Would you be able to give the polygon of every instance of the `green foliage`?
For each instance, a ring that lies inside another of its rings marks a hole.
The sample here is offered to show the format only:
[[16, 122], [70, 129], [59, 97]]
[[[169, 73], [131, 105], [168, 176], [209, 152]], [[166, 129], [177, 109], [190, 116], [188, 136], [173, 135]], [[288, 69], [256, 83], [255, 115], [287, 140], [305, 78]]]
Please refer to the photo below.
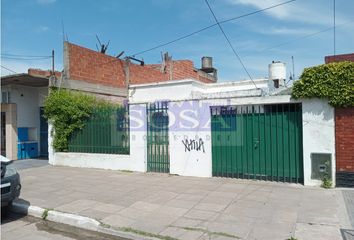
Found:
[[68, 151], [68, 140], [74, 131], [82, 129], [85, 125], [85, 121], [90, 117], [94, 110], [99, 109], [106, 110], [104, 109], [118, 108], [118, 105], [115, 105], [102, 100], [98, 100], [93, 96], [85, 94], [80, 92], [62, 89], [51, 88], [49, 96], [46, 99], [45, 104], [44, 117], [45, 117], [52, 122], [54, 128], [53, 137], [53, 146], [56, 151]]
[[330, 177], [326, 175], [325, 175], [322, 180], [322, 182], [321, 187], [326, 189], [330, 189], [332, 186], [332, 182]]
[[354, 62], [339, 62], [335, 63], [325, 64], [308, 68], [306, 68], [300, 77], [300, 80], [295, 82], [292, 91], [292, 97], [296, 99], [301, 98], [313, 98], [311, 97], [325, 98], [329, 100], [329, 104], [335, 107], [354, 107]]

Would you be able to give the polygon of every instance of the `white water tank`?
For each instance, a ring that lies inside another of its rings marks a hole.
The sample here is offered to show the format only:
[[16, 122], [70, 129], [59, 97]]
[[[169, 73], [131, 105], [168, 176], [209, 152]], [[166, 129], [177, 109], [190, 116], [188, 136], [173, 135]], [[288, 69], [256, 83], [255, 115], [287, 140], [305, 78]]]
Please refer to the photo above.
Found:
[[270, 64], [269, 65], [269, 80], [272, 80], [274, 83], [274, 85], [277, 89], [279, 86], [283, 86], [285, 85], [286, 75], [286, 64], [282, 62], [278, 61], [274, 61]]

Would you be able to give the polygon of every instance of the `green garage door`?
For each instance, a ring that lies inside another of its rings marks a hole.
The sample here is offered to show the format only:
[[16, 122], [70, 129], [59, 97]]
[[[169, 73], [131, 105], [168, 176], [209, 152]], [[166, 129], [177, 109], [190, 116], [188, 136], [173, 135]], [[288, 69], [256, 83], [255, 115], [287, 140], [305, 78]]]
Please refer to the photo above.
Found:
[[212, 151], [212, 172], [213, 176], [241, 178], [303, 183], [302, 135], [302, 113], [301, 104], [296, 103], [292, 104], [260, 105], [211, 107]]

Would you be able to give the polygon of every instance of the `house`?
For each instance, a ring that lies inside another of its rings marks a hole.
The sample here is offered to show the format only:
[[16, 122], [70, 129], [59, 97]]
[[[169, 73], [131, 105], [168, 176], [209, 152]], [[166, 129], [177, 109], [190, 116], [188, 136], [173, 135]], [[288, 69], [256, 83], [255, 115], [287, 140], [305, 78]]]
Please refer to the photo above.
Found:
[[98, 52], [66, 41], [64, 44], [64, 54], [63, 64], [64, 62], [63, 76], [61, 80], [54, 83], [58, 87], [76, 90], [96, 95], [102, 98], [116, 102], [122, 102], [128, 98], [128, 86], [132, 84], [160, 82], [171, 80], [178, 80], [188, 78], [192, 78], [198, 81], [208, 83], [213, 83], [217, 81], [216, 69], [206, 66], [201, 69], [195, 68], [193, 62], [189, 60], [174, 60], [165, 53], [162, 64], [146, 64], [142, 61], [132, 58], [128, 58], [121, 59]]
[[269, 67], [269, 78], [223, 83], [206, 83], [188, 76], [182, 79], [134, 84], [129, 85], [129, 101], [130, 131], [129, 135], [130, 149], [129, 154], [84, 154], [76, 152], [60, 153], [51, 150], [49, 161], [54, 165], [61, 165], [147, 172], [162, 172], [186, 176], [210, 177], [215, 176], [301, 183], [308, 185], [320, 185], [323, 174], [327, 174], [334, 180], [335, 171], [334, 110], [324, 99], [307, 99], [295, 100], [291, 98], [289, 89], [285, 84], [285, 65], [279, 62], [273, 62]]
[[[1, 77], [1, 154], [13, 160], [18, 159], [39, 157], [40, 156], [44, 157], [48, 156], [48, 126], [47, 122], [42, 116], [45, 97], [48, 95], [49, 78], [52, 72], [35, 69], [29, 69], [27, 73], [9, 75]], [[56, 77], [60, 77], [60, 72], [55, 72]]]
[[[335, 108], [335, 129], [336, 151], [336, 180], [337, 186], [348, 187], [354, 187], [354, 135], [353, 137], [354, 129], [354, 107], [350, 107], [346, 108]], [[344, 54], [332, 56], [325, 56], [325, 63], [348, 61], [354, 62], [354, 52], [349, 54]]]
[[128, 58], [122, 60], [66, 41], [64, 43], [63, 62], [64, 68], [62, 72], [55, 72], [55, 78], [50, 78], [51, 72], [38, 69], [29, 69], [27, 73], [10, 75], [1, 77], [2, 96], [1, 109], [1, 153], [11, 159], [19, 159], [43, 156], [48, 156], [48, 130], [47, 123], [43, 116], [44, 99], [48, 96], [48, 87], [53, 86], [84, 92], [110, 101], [123, 103], [128, 97], [128, 86], [132, 84], [158, 82], [181, 79], [189, 77], [201, 82], [212, 83], [217, 81], [216, 69], [206, 66], [202, 69], [195, 68], [191, 60], [173, 60], [166, 53], [162, 64], [146, 64], [141, 61], [138, 65]]

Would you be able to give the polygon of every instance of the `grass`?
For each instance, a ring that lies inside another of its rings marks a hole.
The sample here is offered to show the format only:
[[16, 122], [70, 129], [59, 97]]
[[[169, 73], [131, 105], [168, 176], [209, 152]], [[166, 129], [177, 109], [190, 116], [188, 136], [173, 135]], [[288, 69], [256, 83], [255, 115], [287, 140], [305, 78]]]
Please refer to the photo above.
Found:
[[325, 176], [324, 178], [323, 176], [321, 187], [327, 189], [333, 188], [332, 187], [332, 183], [331, 179], [327, 176]]
[[197, 231], [205, 233], [209, 235], [209, 236], [213, 235], [226, 237], [239, 239], [239, 237], [235, 235], [230, 234], [222, 232], [216, 232], [210, 231], [202, 228], [188, 227], [171, 226], [173, 225], [170, 226], [173, 227], [178, 228], [190, 231]]
[[104, 222], [98, 221], [100, 222], [100, 226], [104, 228], [111, 229], [109, 228], [113, 229], [120, 230], [120, 231], [132, 233], [143, 236], [150, 237], [158, 238], [162, 240], [178, 240], [178, 239], [168, 236], [166, 236], [158, 234], [151, 233], [135, 229], [128, 227], [122, 227], [116, 228], [111, 226], [111, 225], [103, 223]]
[[42, 219], [45, 220], [46, 220], [46, 219], [48, 216], [49, 211], [52, 211], [54, 209], [45, 209], [42, 215]]
[[163, 240], [178, 240], [178, 239], [168, 236], [166, 236], [158, 234], [151, 233], [135, 229], [128, 227], [122, 227], [118, 229], [124, 232], [128, 232], [140, 235], [142, 236], [151, 237], [157, 238]]

